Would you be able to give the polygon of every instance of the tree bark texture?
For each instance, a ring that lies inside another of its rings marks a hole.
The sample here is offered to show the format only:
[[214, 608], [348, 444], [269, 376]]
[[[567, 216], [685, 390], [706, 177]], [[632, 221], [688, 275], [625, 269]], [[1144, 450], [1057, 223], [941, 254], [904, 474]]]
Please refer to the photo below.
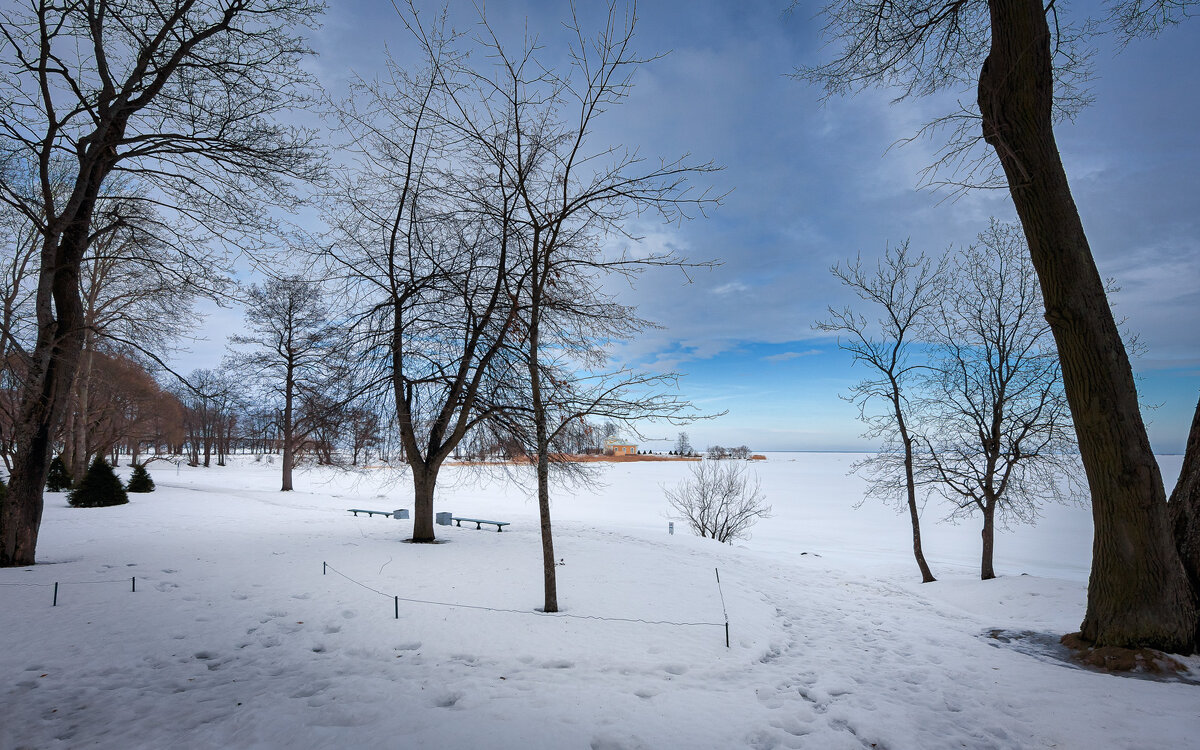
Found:
[[293, 418], [294, 385], [292, 368], [289, 362], [285, 382], [283, 423], [282, 474], [282, 482], [281, 491], [293, 491], [292, 471], [295, 460], [295, 444]]
[[550, 511], [549, 474], [549, 438], [548, 419], [542, 385], [540, 365], [540, 324], [543, 302], [546, 298], [546, 288], [550, 263], [550, 250], [543, 244], [539, 244], [537, 232], [534, 236], [534, 247], [542, 249], [541, 257], [535, 255], [530, 280], [532, 292], [529, 318], [527, 363], [530, 381], [530, 393], [535, 432], [540, 529], [543, 559], [544, 599], [543, 611], [549, 613], [558, 612], [556, 575]]
[[[1168, 509], [1173, 529], [1175, 543], [1194, 591], [1200, 594], [1200, 403], [1198, 403], [1190, 430], [1181, 471], [1168, 505]], [[1200, 650], [1200, 627], [1196, 635], [1196, 645]]]
[[[898, 396], [892, 399], [896, 414], [898, 428], [900, 432], [905, 452], [905, 458], [906, 498], [909, 511], [912, 530], [914, 556], [921, 572], [923, 584], [936, 581], [924, 557], [921, 538], [919, 509], [916, 500], [914, 469], [913, 442], [909, 435]], [[899, 394], [898, 387], [893, 381], [893, 393]]]
[[[541, 538], [543, 559], [544, 589], [544, 613], [559, 612], [557, 600], [556, 569], [550, 512], [549, 477], [549, 455], [548, 448], [539, 449], [537, 469], [538, 493]], [[544, 432], [544, 426], [540, 426], [539, 432]]]
[[435, 541], [434, 522], [434, 493], [437, 479], [438, 467], [429, 468], [419, 463], [414, 462], [409, 464], [413, 473], [414, 493], [413, 532], [412, 542], [421, 543], [430, 543]]
[[993, 564], [994, 556], [994, 524], [996, 507], [993, 500], [984, 510], [983, 516], [984, 520], [981, 534], [982, 538], [981, 580], [990, 580], [996, 577]]
[[1094, 524], [1093, 560], [1082, 637], [1100, 646], [1153, 647], [1174, 652], [1189, 652], [1196, 627], [1196, 607], [1180, 560], [1171, 541], [1163, 484], [1140, 414], [1132, 372], [1062, 166], [1052, 127], [1053, 76], [1050, 33], [1042, 0], [990, 0], [992, 38], [990, 50], [979, 77], [978, 97], [985, 139], [997, 152], [1038, 273], [1049, 322], [1059, 351], [1064, 383], [1091, 492]]
[[79, 292], [80, 264], [87, 245], [89, 229], [100, 181], [97, 176], [94, 186], [89, 186], [75, 219], [60, 236], [51, 235], [44, 241], [36, 305], [38, 332], [26, 380], [22, 388], [18, 421], [15, 431], [16, 448], [7, 496], [0, 506], [0, 567], [24, 566], [35, 564], [36, 547], [43, 508], [43, 494], [55, 433], [65, 413], [81, 355], [85, 331], [83, 309]]

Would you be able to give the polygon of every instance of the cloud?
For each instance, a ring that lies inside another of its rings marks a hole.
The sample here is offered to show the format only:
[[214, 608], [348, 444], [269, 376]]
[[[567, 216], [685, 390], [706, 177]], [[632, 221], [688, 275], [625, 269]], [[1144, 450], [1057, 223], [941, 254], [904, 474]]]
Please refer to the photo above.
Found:
[[732, 281], [713, 288], [714, 293], [721, 296], [733, 293], [738, 293], [748, 291], [749, 287], [745, 284], [739, 281]]
[[810, 349], [799, 352], [795, 352], [791, 351], [762, 357], [762, 361], [775, 362], [780, 362], [813, 355], [821, 354], [823, 350], [817, 349]]

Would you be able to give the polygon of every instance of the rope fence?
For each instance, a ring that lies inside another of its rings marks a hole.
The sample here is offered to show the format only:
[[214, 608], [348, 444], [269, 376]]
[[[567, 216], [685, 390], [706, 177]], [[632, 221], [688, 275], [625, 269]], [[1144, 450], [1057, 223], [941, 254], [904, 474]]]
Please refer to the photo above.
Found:
[[[394, 607], [394, 618], [399, 619], [399, 602], [425, 605], [540, 617], [681, 627], [724, 627], [726, 647], [730, 647], [729, 620], [718, 570], [714, 568], [725, 622], [654, 620], [642, 618], [595, 615], [585, 615], [563, 612], [549, 613], [532, 610], [507, 608], [407, 597], [386, 593], [349, 576], [323, 561], [323, 576], [331, 572], [351, 583], [380, 596], [392, 600]], [[57, 581], [48, 583], [0, 582], [0, 586], [15, 587], [53, 588], [52, 606], [58, 606], [60, 586], [89, 585], [129, 583], [131, 593], [136, 593], [136, 575], [129, 578], [82, 581]]]
[[131, 594], [136, 592], [136, 575], [127, 579], [115, 579], [91, 581], [57, 581], [50, 583], [28, 583], [0, 582], [0, 586], [27, 587], [53, 587], [53, 591], [52, 606], [57, 606], [59, 595], [60, 585], [87, 585], [121, 583], [129, 582]]
[[[726, 646], [729, 647], [729, 620], [725, 612], [725, 622], [689, 622], [595, 615], [582, 615], [562, 612], [552, 613], [541, 612], [533, 610], [505, 608], [404, 597], [378, 590], [347, 575], [323, 561], [323, 575], [331, 572], [360, 587], [393, 601], [395, 619], [399, 619], [399, 603], [401, 602], [502, 613], [554, 618], [616, 622], [683, 627], [724, 627], [726, 636]], [[725, 609], [723, 596], [721, 592], [723, 613]], [[717, 577], [718, 587], [720, 591], [719, 571]]]

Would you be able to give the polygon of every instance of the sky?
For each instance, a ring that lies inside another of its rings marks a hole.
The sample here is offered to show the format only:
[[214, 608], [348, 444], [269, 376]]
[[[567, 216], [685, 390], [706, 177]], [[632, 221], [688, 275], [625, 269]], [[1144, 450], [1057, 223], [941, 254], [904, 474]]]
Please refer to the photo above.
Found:
[[[718, 267], [686, 277], [676, 269], [648, 273], [618, 294], [659, 326], [613, 352], [623, 362], [681, 374], [680, 391], [706, 413], [725, 415], [684, 427], [648, 426], [644, 446], [665, 450], [679, 429], [687, 430], [695, 446], [746, 444], [756, 450], [869, 450], [854, 406], [838, 398], [868, 373], [853, 367], [834, 339], [811, 327], [827, 310], [854, 302], [829, 272], [830, 265], [859, 255], [870, 264], [890, 245], [909, 239], [913, 248], [935, 254], [972, 242], [991, 217], [1016, 220], [1007, 191], [976, 191], [959, 197], [918, 187], [920, 170], [932, 161], [936, 142], [893, 147], [953, 103], [954, 97], [896, 103], [886, 89], [824, 101], [818, 88], [789, 76], [797, 67], [829, 59], [811, 4], [787, 14], [784, 2], [664, 1], [638, 3], [635, 45], [642, 54], [664, 56], [638, 69], [629, 101], [607, 113], [597, 136], [665, 159], [687, 154], [724, 166], [708, 184], [726, 200], [710, 214], [675, 226], [644, 222], [631, 227], [647, 248], [670, 248], [695, 261], [718, 261]], [[1121, 288], [1110, 299], [1126, 330], [1138, 334], [1145, 351], [1134, 363], [1153, 447], [1160, 453], [1182, 453], [1200, 387], [1200, 201], [1196, 174], [1200, 164], [1195, 128], [1200, 108], [1192, 75], [1200, 56], [1200, 22], [1193, 21], [1119, 50], [1110, 38], [1098, 40], [1092, 105], [1055, 132], [1100, 273]], [[309, 64], [322, 83], [336, 94], [354, 74], [368, 79], [380, 71], [385, 47], [399, 60], [415, 59], [412, 44], [390, 3], [334, 1], [310, 42], [319, 56]], [[503, 39], [516, 46], [526, 30], [544, 42], [548, 61], [561, 52], [569, 3], [555, 0], [490, 3], [486, 12]], [[202, 340], [175, 361], [180, 368], [210, 366], [222, 355], [224, 336], [241, 326], [240, 310], [209, 310]], [[470, 3], [450, 2], [450, 18], [457, 29], [470, 29], [475, 11]], [[429, 15], [440, 6], [417, 3]], [[1090, 6], [1074, 2], [1067, 14]]]

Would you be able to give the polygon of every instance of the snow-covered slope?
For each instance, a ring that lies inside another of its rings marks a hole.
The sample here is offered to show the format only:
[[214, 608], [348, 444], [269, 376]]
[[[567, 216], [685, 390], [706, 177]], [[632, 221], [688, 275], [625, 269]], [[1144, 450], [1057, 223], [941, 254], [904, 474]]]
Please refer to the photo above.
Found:
[[[375, 469], [352, 475], [313, 470], [297, 476], [298, 492], [278, 493], [276, 466], [250, 462], [205, 470], [152, 464], [159, 490], [115, 509], [70, 509], [63, 495], [49, 495], [36, 568], [0, 570], [0, 748], [482, 747], [1127, 748], [1191, 746], [1200, 734], [1200, 686], [1099, 675], [1057, 661], [1048, 642], [1077, 627], [1083, 611], [1091, 526], [1086, 508], [1048, 508], [1040, 525], [1002, 534], [997, 541], [998, 580], [977, 582], [977, 526], [934, 525], [940, 509], [926, 511], [926, 550], [940, 582], [921, 586], [911, 557], [906, 519], [874, 504], [855, 509], [862, 483], [844, 474], [854, 455], [776, 454], [756, 467], [774, 512], [748, 542], [730, 547], [668, 529], [661, 484], [674, 484], [688, 472], [682, 463], [618, 464], [602, 469], [603, 488], [559, 490], [554, 507], [561, 616], [539, 614], [541, 575], [535, 504], [511, 482], [449, 466], [438, 510], [513, 522], [504, 533], [438, 526], [443, 545], [404, 545], [412, 522], [352, 516], [345, 508], [412, 508], [406, 480]], [[1010, 644], [987, 635], [996, 630], [1031, 633]], [[1167, 457], [1163, 473], [1173, 479], [1179, 459]], [[725, 646], [725, 610], [730, 621], [730, 648]]]

